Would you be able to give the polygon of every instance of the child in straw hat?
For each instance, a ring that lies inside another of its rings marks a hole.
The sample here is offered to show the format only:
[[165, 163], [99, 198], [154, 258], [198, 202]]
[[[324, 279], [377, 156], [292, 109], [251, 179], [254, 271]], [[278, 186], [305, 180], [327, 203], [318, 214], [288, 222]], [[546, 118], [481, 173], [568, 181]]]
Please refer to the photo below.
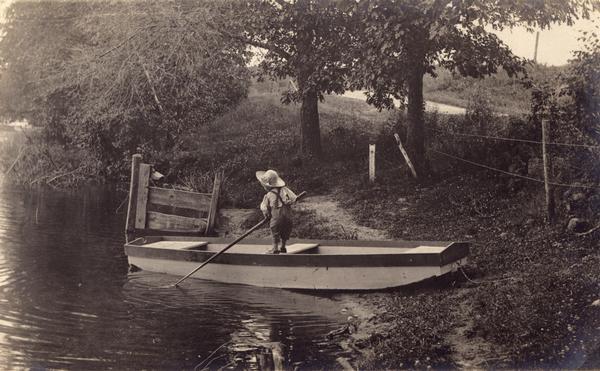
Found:
[[[278, 254], [287, 252], [286, 247], [286, 243], [289, 238], [292, 229], [291, 208], [291, 204], [296, 201], [297, 195], [288, 188], [285, 183], [274, 170], [268, 170], [266, 171], [260, 171], [256, 172], [256, 177], [267, 192], [264, 197], [262, 202], [260, 208], [266, 218], [270, 218], [270, 227], [273, 240], [273, 248], [266, 253]], [[281, 242], [281, 247], [278, 246]]]

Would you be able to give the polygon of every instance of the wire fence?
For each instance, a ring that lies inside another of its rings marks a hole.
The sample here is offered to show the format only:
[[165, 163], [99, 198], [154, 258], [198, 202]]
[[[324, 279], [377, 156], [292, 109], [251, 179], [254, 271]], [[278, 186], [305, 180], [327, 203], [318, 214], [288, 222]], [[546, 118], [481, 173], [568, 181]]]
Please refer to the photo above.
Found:
[[[544, 184], [545, 182], [544, 180], [527, 176], [521, 174], [510, 172], [479, 163], [462, 158], [440, 151], [431, 149], [430, 151], [450, 158], [476, 166], [507, 175], [528, 180]], [[561, 183], [549, 181], [548, 184], [561, 187], [577, 188], [596, 189], [600, 189], [600, 185], [584, 185]]]
[[[506, 175], [539, 183], [546, 184], [558, 187], [592, 189], [600, 189], [600, 184], [573, 184], [549, 181], [517, 173], [511, 172], [473, 161], [441, 151], [432, 149], [429, 149], [429, 151], [445, 157], [449, 158], [478, 167]], [[475, 138], [491, 140], [495, 140], [535, 144], [573, 147], [600, 150], [600, 145], [592, 145], [575, 143], [553, 142], [547, 142], [525, 139], [495, 136], [466, 133], [455, 133], [447, 131], [434, 129], [435, 132], [446, 135], [457, 136], [469, 138]]]
[[[544, 144], [544, 142], [540, 141], [513, 138], [493, 136], [472, 134], [466, 133], [454, 133], [446, 131], [438, 130], [434, 130], [437, 132], [443, 134], [455, 136], [468, 137], [497, 140], [506, 141], [527, 143], [534, 144]], [[593, 149], [600, 149], [600, 145], [592, 145], [571, 143], [553, 142], [546, 142], [545, 145], [564, 146], [577, 147]]]

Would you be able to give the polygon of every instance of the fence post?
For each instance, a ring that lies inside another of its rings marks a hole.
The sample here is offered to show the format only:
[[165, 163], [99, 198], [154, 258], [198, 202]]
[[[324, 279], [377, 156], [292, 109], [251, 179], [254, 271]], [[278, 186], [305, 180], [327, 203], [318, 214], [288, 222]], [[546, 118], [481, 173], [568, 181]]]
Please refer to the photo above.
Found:
[[406, 162], [409, 167], [414, 178], [417, 179], [417, 174], [415, 169], [407, 153], [402, 144], [400, 137], [396, 132], [394, 135], [399, 148]]
[[374, 182], [376, 177], [375, 172], [375, 144], [370, 144], [369, 147], [369, 178], [370, 182]]
[[547, 148], [547, 143], [551, 142], [550, 137], [549, 128], [547, 127], [548, 121], [547, 119], [542, 119], [541, 125], [542, 127], [542, 153], [543, 157], [544, 177], [547, 219], [549, 223], [553, 223], [555, 219], [555, 205], [552, 186], [550, 183], [549, 178], [552, 170], [552, 166], [551, 159], [548, 153]]
[[139, 174], [139, 170], [142, 158], [141, 154], [135, 154], [132, 156], [131, 171], [130, 182], [129, 197], [127, 213], [126, 228], [126, 233], [133, 233], [135, 229], [136, 214], [137, 202], [138, 190]]

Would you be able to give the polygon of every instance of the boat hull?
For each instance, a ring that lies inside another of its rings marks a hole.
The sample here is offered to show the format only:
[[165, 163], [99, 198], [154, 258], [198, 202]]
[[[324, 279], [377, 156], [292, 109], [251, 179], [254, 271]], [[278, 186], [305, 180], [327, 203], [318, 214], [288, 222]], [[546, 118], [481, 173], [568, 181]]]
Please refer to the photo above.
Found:
[[[190, 277], [227, 283], [242, 284], [264, 287], [315, 290], [374, 290], [402, 286], [445, 274], [456, 270], [460, 264], [466, 264], [466, 257], [456, 262], [439, 267], [314, 267], [251, 266], [241, 265], [209, 264]], [[177, 276], [184, 276], [196, 268], [199, 263], [137, 257], [130, 257], [128, 262], [144, 270], [169, 274]]]
[[[314, 244], [314, 248], [295, 253], [275, 255], [263, 253], [269, 247], [269, 242], [260, 240], [246, 243], [235, 247], [198, 271], [190, 277], [228, 283], [254, 285], [254, 286], [310, 290], [376, 290], [407, 285], [454, 271], [462, 264], [466, 263], [468, 252], [468, 245], [461, 243], [383, 241], [318, 241], [310, 240], [292, 241], [292, 243]], [[220, 239], [201, 238], [202, 241], [207, 241], [210, 245], [193, 248], [169, 247], [168, 242], [160, 247], [149, 247], [155, 240], [136, 240], [126, 246], [125, 250], [130, 263], [144, 270], [180, 276], [184, 276], [225, 246], [225, 242]]]

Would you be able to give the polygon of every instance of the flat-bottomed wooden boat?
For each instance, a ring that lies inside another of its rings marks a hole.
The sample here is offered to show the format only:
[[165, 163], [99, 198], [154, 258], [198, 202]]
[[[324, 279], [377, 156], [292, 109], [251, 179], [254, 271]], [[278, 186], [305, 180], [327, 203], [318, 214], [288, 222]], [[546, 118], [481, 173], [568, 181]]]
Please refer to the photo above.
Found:
[[[195, 273], [190, 277], [230, 283], [282, 288], [324, 290], [359, 290], [382, 289], [410, 284], [448, 273], [465, 263], [470, 249], [467, 243], [453, 242], [376, 241], [340, 240], [335, 241], [293, 240], [289, 241], [286, 254], [264, 254], [271, 246], [271, 241], [244, 239]], [[217, 216], [218, 202], [222, 175], [216, 175], [212, 193], [202, 193], [162, 188], [152, 184], [151, 179], [152, 165], [141, 163], [141, 155], [133, 155], [126, 231], [131, 240], [125, 244], [125, 251], [130, 263], [144, 270], [181, 276], [185, 276], [226, 247], [231, 241], [220, 238], [202, 236], [213, 234]]]
[[[190, 277], [229, 283], [293, 289], [328, 290], [372, 290], [402, 286], [445, 274], [457, 269], [459, 265], [465, 263], [469, 250], [468, 244], [452, 242], [364, 241], [353, 240], [338, 241], [290, 240], [287, 254], [265, 254], [271, 246], [270, 240], [253, 240], [249, 239], [239, 243]], [[200, 237], [151, 236], [135, 239], [124, 246], [130, 263], [144, 270], [181, 276], [185, 275], [225, 247], [229, 241], [220, 238]]]

